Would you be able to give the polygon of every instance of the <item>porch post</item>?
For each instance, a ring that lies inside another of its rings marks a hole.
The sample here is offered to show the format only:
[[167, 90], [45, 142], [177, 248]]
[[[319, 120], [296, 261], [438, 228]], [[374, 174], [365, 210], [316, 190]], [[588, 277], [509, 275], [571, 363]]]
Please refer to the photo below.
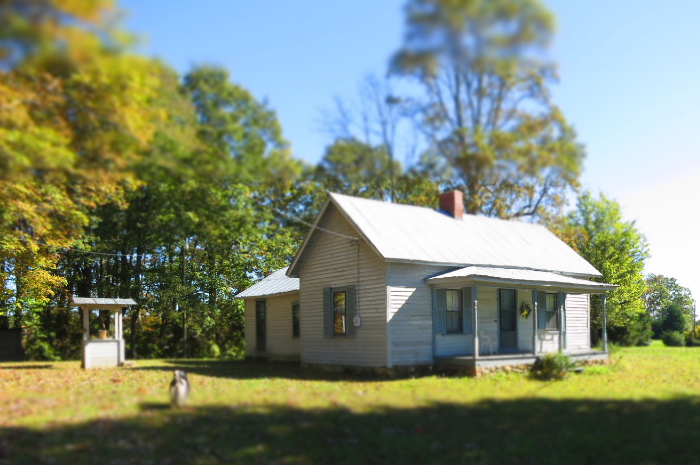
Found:
[[475, 364], [474, 368], [476, 369], [476, 361], [479, 355], [479, 343], [478, 328], [477, 305], [478, 298], [477, 291], [477, 286], [472, 286], [473, 312], [473, 356]]
[[602, 330], [603, 350], [606, 354], [608, 351], [608, 344], [606, 326], [606, 294], [605, 292], [601, 295], [602, 305]]
[[559, 334], [559, 353], [563, 352], [564, 346], [564, 323], [563, 319], [564, 307], [564, 292], [557, 292], [558, 308], [558, 312]]
[[558, 298], [560, 302], [559, 306], [560, 308], [560, 346], [561, 350], [566, 350], [568, 345], [567, 340], [568, 335], [566, 330], [567, 320], [568, 317], [566, 313], [566, 298], [567, 294], [564, 292], [559, 292]]
[[538, 311], [538, 291], [534, 290], [532, 292], [533, 313], [532, 318], [533, 316], [533, 338], [532, 336], [533, 342], [533, 354], [537, 356], [537, 333]]
[[87, 368], [87, 349], [89, 338], [89, 318], [90, 312], [88, 306], [81, 308], [83, 315], [83, 327], [82, 350], [82, 368], [85, 369]]

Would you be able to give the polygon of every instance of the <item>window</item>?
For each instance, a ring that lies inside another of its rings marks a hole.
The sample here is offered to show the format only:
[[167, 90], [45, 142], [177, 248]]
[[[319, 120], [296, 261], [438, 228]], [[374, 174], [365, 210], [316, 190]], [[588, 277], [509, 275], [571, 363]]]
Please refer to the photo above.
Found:
[[550, 329], [557, 330], [559, 327], [558, 321], [557, 302], [557, 294], [546, 294], [545, 301], [545, 311], [546, 329]]
[[461, 298], [461, 292], [458, 290], [446, 290], [446, 333], [462, 333], [462, 321]]
[[460, 289], [433, 289], [433, 303], [434, 317], [433, 326], [435, 334], [445, 335], [446, 334], [469, 334], [473, 333], [473, 307], [476, 297], [476, 287], [465, 287]]
[[298, 302], [292, 302], [292, 335], [295, 339], [300, 337], [300, 308]]
[[355, 317], [355, 285], [343, 286], [345, 287], [332, 288], [328, 287], [323, 289], [324, 323], [324, 333], [326, 337], [343, 336], [354, 337], [356, 334], [353, 318]]
[[346, 334], [346, 291], [337, 291], [333, 293], [333, 304], [332, 308], [333, 316], [333, 335], [342, 335]]

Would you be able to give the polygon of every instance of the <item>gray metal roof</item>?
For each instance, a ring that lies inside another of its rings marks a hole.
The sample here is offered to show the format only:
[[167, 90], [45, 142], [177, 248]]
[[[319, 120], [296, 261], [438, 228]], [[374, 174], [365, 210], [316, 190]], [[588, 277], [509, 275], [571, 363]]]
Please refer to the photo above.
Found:
[[[332, 193], [317, 221], [318, 222], [332, 202], [385, 261], [394, 262], [441, 264], [455, 266], [478, 266], [533, 269], [579, 276], [597, 277], [601, 275], [594, 267], [543, 226], [511, 220], [506, 220], [465, 214], [462, 219], [455, 219], [441, 212], [429, 208], [378, 201]], [[305, 241], [293, 263], [290, 275], [295, 277], [298, 272], [298, 262], [307, 245], [312, 245], [314, 241]]]
[[299, 278], [287, 278], [286, 274], [288, 267], [276, 271], [239, 294], [234, 298], [260, 297], [265, 296], [299, 291]]
[[116, 298], [117, 299], [109, 298], [100, 298], [78, 297], [73, 296], [72, 299], [72, 303], [76, 305], [101, 305], [124, 306], [134, 305], [138, 304], [131, 298], [126, 299]]
[[494, 268], [470, 266], [428, 278], [426, 281], [432, 284], [443, 283], [457, 283], [461, 282], [482, 283], [497, 283], [502, 284], [547, 287], [567, 288], [592, 292], [599, 292], [609, 290], [613, 290], [618, 286], [565, 276], [556, 273], [533, 270]]

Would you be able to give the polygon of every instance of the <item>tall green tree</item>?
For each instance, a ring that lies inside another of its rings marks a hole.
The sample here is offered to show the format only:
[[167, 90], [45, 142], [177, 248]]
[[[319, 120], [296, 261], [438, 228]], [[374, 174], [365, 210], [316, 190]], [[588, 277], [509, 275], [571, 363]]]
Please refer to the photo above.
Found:
[[113, 13], [112, 2], [81, 0], [62, 2], [45, 0], [35, 2], [7, 1], [0, 5], [0, 135], [0, 278], [2, 282], [2, 312], [13, 314], [16, 325], [34, 325], [40, 309], [67, 279], [54, 271], [63, 248], [79, 245], [85, 228], [91, 222], [91, 210], [106, 203], [123, 201], [125, 189], [136, 182], [133, 167], [152, 136], [161, 115], [152, 105], [159, 92], [160, 64], [124, 53], [122, 33], [107, 25], [106, 16]]
[[672, 305], [674, 315], [679, 312], [686, 321], [685, 326], [688, 327], [692, 326], [694, 315], [692, 292], [687, 288], [680, 285], [675, 278], [668, 277], [656, 274], [650, 274], [646, 279], [647, 288], [645, 294], [645, 303], [647, 311], [654, 320], [654, 330], [656, 336], [660, 336], [660, 333], [664, 330], [665, 322], [668, 318]]
[[[601, 272], [602, 276], [597, 281], [620, 286], [616, 290], [608, 292], [607, 305], [607, 322], [611, 339], [623, 342], [633, 333], [647, 333], [649, 322], [645, 319], [646, 313], [644, 297], [647, 286], [643, 275], [644, 261], [649, 255], [645, 237], [636, 229], [634, 221], [625, 221], [622, 217], [620, 205], [602, 194], [597, 200], [587, 191], [578, 196], [576, 209], [569, 213], [560, 224], [551, 225], [553, 230], [557, 235]], [[591, 329], [594, 340], [600, 338], [602, 323], [602, 308], [600, 296], [594, 295], [591, 301]]]
[[565, 193], [578, 185], [584, 151], [561, 111], [551, 100], [548, 84], [556, 80], [554, 65], [542, 59], [554, 33], [555, 22], [552, 14], [539, 0], [409, 0], [406, 7], [406, 33], [403, 45], [391, 60], [391, 71], [397, 75], [417, 79], [424, 91], [415, 98], [416, 123], [425, 137], [424, 167], [426, 172], [441, 183], [465, 191], [465, 212], [507, 218], [537, 214], [546, 209], [558, 209], [565, 201]]

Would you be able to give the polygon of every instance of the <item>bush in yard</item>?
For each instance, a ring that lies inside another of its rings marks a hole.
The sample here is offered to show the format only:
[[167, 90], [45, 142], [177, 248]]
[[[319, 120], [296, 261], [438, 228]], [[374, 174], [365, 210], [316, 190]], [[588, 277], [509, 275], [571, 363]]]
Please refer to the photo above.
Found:
[[564, 379], [570, 370], [577, 365], [566, 355], [559, 353], [547, 354], [539, 358], [533, 367], [533, 375], [538, 378], [544, 380], [559, 380]]
[[680, 347], [685, 346], [686, 341], [684, 334], [679, 331], [667, 331], [662, 334], [662, 340], [664, 345], [672, 347]]
[[622, 346], [630, 347], [635, 346], [646, 346], [650, 345], [653, 334], [652, 327], [652, 318], [647, 314], [642, 314], [634, 317], [624, 326], [613, 326], [608, 328], [608, 335], [609, 341], [613, 341]]
[[664, 320], [660, 322], [660, 327], [661, 333], [666, 332], [685, 332], [688, 328], [688, 323], [682, 308], [676, 304], [672, 303], [666, 308]]
[[685, 335], [685, 345], [689, 347], [696, 347], [700, 346], [700, 338], [698, 335], [700, 327], [695, 329], [697, 330], [695, 331], [689, 331], [685, 332], [684, 337]]

